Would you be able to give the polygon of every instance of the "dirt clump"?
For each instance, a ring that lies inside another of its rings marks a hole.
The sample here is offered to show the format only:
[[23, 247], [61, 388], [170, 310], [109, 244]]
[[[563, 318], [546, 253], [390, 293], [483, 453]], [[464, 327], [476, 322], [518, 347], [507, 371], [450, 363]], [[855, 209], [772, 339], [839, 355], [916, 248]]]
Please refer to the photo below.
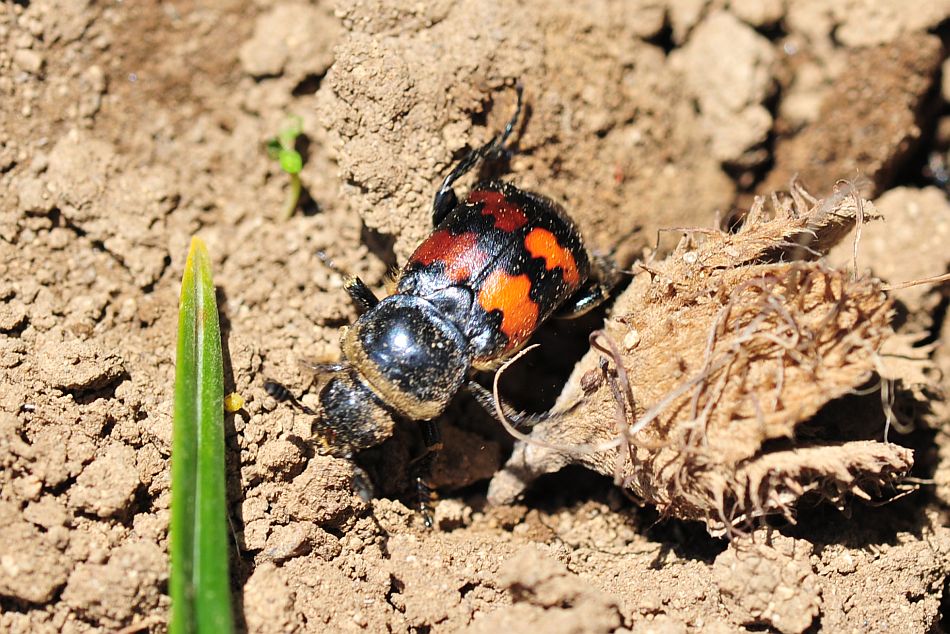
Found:
[[327, 6], [301, 3], [279, 3], [256, 19], [253, 36], [241, 45], [239, 55], [242, 69], [248, 74], [259, 78], [263, 77], [280, 76], [299, 83], [310, 77], [323, 76], [334, 61], [332, 49], [337, 40], [340, 27], [339, 22], [333, 18]]
[[13, 504], [4, 504], [0, 509], [0, 534], [3, 546], [0, 555], [4, 564], [0, 570], [0, 595], [19, 598], [26, 602], [40, 604], [49, 601], [65, 583], [70, 570], [69, 561], [56, 546], [55, 541], [50, 539], [40, 528], [22, 520]]
[[855, 50], [839, 63], [843, 70], [824, 97], [816, 119], [792, 137], [778, 140], [775, 147], [775, 166], [758, 188], [759, 193], [766, 195], [777, 189], [785, 189], [794, 175], [815, 192], [830, 192], [838, 179], [852, 179], [861, 174], [872, 181], [865, 195], [874, 197], [889, 187], [901, 166], [919, 144], [928, 119], [932, 117], [936, 72], [945, 56], [941, 41], [935, 36], [920, 34], [903, 37], [894, 42], [867, 49]]
[[[127, 445], [117, 444], [108, 447], [81, 472], [70, 492], [69, 504], [82, 512], [91, 513], [100, 517], [106, 517], [127, 511], [141, 482], [135, 468], [135, 451]], [[102, 482], [108, 482], [112, 485], [107, 488], [100, 487]]]
[[622, 624], [618, 601], [597, 589], [592, 588], [579, 577], [571, 573], [564, 564], [546, 558], [535, 549], [524, 548], [513, 556], [499, 571], [499, 582], [512, 594], [513, 604], [509, 607], [498, 610], [476, 621], [464, 631], [474, 634], [510, 630], [557, 632], [613, 632]]
[[724, 599], [733, 613], [743, 615], [742, 621], [748, 625], [766, 623], [784, 634], [800, 634], [808, 629], [820, 610], [821, 598], [819, 583], [806, 558], [796, 553], [792, 542], [791, 553], [783, 552], [777, 539], [767, 544], [750, 543], [738, 548], [727, 549], [716, 560], [713, 567], [715, 579]]
[[90, 621], [101, 623], [106, 627], [118, 628], [125, 623], [132, 623], [134, 617], [149, 613], [167, 605], [169, 600], [160, 591], [160, 587], [167, 581], [166, 558], [165, 551], [152, 541], [127, 541], [111, 552], [104, 563], [85, 562], [71, 572], [68, 585], [63, 594], [63, 601], [75, 610], [80, 617]]
[[773, 125], [772, 117], [764, 103], [775, 91], [774, 68], [777, 54], [769, 41], [729, 12], [721, 10], [711, 14], [697, 26], [684, 46], [671, 54], [671, 66], [682, 73], [687, 85], [697, 100], [703, 128], [710, 138], [711, 151], [720, 162], [751, 167], [766, 159], [768, 155], [762, 147]]

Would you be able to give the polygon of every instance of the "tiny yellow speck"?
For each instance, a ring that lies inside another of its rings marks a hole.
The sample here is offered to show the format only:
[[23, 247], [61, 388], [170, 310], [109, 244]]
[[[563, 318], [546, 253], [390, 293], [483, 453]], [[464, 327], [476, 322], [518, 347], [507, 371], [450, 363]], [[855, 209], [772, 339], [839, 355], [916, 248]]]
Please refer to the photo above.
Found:
[[233, 392], [224, 397], [224, 407], [226, 412], [233, 413], [242, 409], [245, 403], [245, 399], [239, 393]]

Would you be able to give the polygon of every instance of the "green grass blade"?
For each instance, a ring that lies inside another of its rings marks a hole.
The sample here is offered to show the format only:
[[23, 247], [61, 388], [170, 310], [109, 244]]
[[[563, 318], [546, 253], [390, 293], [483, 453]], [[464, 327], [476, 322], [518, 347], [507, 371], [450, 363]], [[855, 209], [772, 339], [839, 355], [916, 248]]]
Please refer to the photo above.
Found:
[[220, 331], [209, 257], [204, 243], [199, 238], [193, 238], [184, 270], [179, 308], [172, 460], [172, 497], [170, 535], [171, 572], [170, 577], [171, 612], [169, 630], [174, 634], [234, 631], [231, 600], [224, 447], [223, 406], [223, 369]]

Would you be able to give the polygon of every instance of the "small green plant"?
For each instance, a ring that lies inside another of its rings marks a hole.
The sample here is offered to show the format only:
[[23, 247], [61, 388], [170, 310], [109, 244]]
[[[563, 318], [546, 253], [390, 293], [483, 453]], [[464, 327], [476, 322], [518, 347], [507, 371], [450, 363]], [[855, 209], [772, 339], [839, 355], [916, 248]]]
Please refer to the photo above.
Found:
[[301, 155], [295, 149], [297, 137], [302, 133], [302, 119], [298, 116], [291, 116], [275, 138], [269, 140], [266, 147], [269, 156], [279, 162], [281, 169], [290, 176], [290, 188], [286, 197], [282, 215], [286, 219], [292, 216], [299, 202], [301, 191], [300, 173], [303, 162]]
[[172, 459], [172, 491], [169, 547], [171, 564], [170, 580], [171, 610], [168, 630], [173, 634], [219, 632], [227, 634], [234, 630], [229, 569], [229, 542], [225, 472], [223, 367], [220, 329], [209, 256], [204, 243], [196, 237], [191, 242], [183, 276], [180, 299], [174, 403]]

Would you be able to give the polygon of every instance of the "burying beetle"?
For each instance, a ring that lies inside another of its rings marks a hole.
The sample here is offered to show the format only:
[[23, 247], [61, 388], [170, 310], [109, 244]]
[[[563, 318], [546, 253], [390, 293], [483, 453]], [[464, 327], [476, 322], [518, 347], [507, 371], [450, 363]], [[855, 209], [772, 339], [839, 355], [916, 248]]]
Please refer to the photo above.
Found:
[[[264, 387], [277, 401], [289, 401], [318, 419], [313, 429], [327, 453], [342, 457], [379, 444], [392, 435], [396, 418], [420, 421], [427, 452], [416, 462], [417, 482], [426, 525], [432, 525], [427, 506], [429, 489], [426, 480], [435, 452], [442, 448], [437, 419], [460, 390], [466, 388], [488, 411], [493, 412], [492, 395], [471, 378], [476, 371], [490, 371], [519, 350], [549, 316], [577, 317], [603, 302], [617, 282], [617, 270], [597, 270], [573, 222], [558, 204], [540, 195], [495, 180], [477, 183], [461, 203], [452, 184], [480, 162], [501, 152], [522, 111], [522, 88], [517, 89], [517, 109], [501, 134], [464, 156], [445, 178], [433, 201], [433, 233], [418, 247], [395, 279], [395, 293], [381, 300], [357, 277], [348, 278], [344, 286], [361, 314], [357, 321], [341, 333], [342, 361], [316, 367], [332, 375], [319, 392], [317, 412], [305, 407], [282, 385], [270, 382]], [[512, 414], [515, 424], [544, 419], [547, 415]]]

